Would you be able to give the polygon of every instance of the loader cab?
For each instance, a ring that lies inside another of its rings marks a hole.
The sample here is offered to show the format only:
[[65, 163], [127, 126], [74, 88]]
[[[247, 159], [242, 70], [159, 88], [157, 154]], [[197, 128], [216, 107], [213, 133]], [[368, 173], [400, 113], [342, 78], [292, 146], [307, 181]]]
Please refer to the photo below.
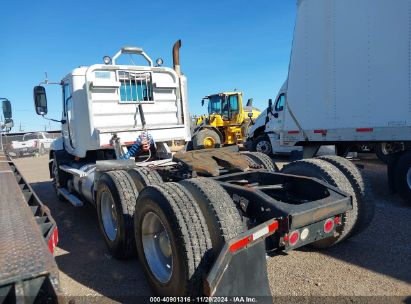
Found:
[[242, 111], [242, 99], [240, 93], [221, 93], [218, 94], [207, 96], [203, 99], [203, 101], [208, 99], [208, 113], [211, 117], [211, 115], [220, 115], [223, 121], [236, 122], [238, 118]]

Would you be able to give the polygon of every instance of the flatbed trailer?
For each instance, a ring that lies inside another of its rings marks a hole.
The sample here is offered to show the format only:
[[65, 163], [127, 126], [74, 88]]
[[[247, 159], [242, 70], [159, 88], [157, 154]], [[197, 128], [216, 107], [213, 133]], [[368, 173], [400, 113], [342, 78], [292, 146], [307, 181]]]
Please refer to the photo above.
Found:
[[56, 223], [52, 217], [48, 208], [43, 204], [9, 157], [0, 152], [0, 261], [0, 303], [60, 303], [59, 275], [57, 266], [53, 256], [54, 249], [58, 241], [58, 232]]

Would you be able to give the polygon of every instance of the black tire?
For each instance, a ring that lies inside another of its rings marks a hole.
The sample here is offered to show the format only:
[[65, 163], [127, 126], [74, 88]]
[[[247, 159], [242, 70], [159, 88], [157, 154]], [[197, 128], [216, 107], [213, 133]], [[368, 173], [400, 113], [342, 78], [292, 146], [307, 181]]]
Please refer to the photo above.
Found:
[[193, 145], [193, 150], [205, 149], [204, 142], [207, 138], [212, 138], [214, 142], [214, 146], [211, 148], [217, 148], [221, 147], [221, 140], [219, 135], [214, 131], [210, 129], [203, 129], [197, 133], [192, 139]]
[[406, 203], [410, 204], [411, 200], [411, 151], [406, 151], [401, 154], [395, 166], [394, 177], [395, 182], [398, 192], [400, 196]]
[[358, 198], [351, 184], [345, 175], [335, 166], [321, 159], [308, 159], [293, 162], [283, 167], [281, 171], [283, 173], [317, 178], [337, 187], [353, 197], [353, 209], [343, 214], [342, 221], [342, 225], [337, 228], [339, 235], [320, 240], [310, 244], [312, 247], [319, 248], [327, 248], [336, 244], [346, 239], [350, 236], [358, 218]]
[[376, 144], [374, 149], [375, 153], [379, 160], [386, 164], [388, 163], [390, 158], [389, 154], [384, 153], [383, 149], [382, 144], [378, 143], [379, 144]]
[[270, 171], [279, 171], [279, 169], [276, 164], [272, 161], [271, 157], [263, 153], [259, 152], [241, 152], [241, 154], [245, 155], [249, 159], [266, 169]]
[[[135, 223], [135, 237], [137, 245], [138, 256], [146, 275], [155, 295], [162, 296], [197, 296], [202, 295], [202, 283], [203, 277], [207, 271], [209, 250], [211, 249], [211, 241], [206, 222], [202, 214], [200, 209], [192, 197], [183, 186], [176, 183], [164, 183], [160, 185], [148, 186], [141, 192], [137, 200], [136, 206]], [[158, 216], [165, 227], [170, 242], [172, 261], [172, 272], [168, 281], [162, 283], [153, 273], [147, 261], [144, 251], [142, 236], [142, 226], [144, 217], [151, 212]]]
[[235, 204], [225, 190], [216, 182], [208, 178], [199, 177], [180, 181], [179, 183], [187, 189], [194, 198], [201, 210], [207, 224], [212, 243], [213, 251], [212, 258], [216, 258], [225, 243], [226, 242], [242, 233], [246, 230], [239, 212]]
[[[134, 224], [133, 219], [135, 208], [136, 200], [138, 196], [138, 192], [131, 177], [125, 170], [105, 172], [99, 179], [96, 191], [96, 203], [99, 226], [111, 255], [119, 259], [124, 259], [134, 256], [136, 252], [134, 234]], [[113, 200], [117, 216], [118, 226], [114, 240], [110, 240], [104, 228], [101, 209], [101, 199], [104, 192], [106, 191], [110, 194]]]
[[367, 228], [371, 222], [374, 216], [375, 210], [375, 206], [370, 198], [371, 192], [370, 186], [367, 180], [363, 176], [359, 169], [348, 159], [336, 156], [322, 156], [318, 158], [330, 163], [336, 167], [346, 176], [354, 190], [356, 194], [358, 205], [358, 218], [352, 230], [351, 235], [352, 236], [359, 234]]
[[149, 168], [141, 167], [137, 167], [139, 168], [132, 169], [128, 171], [128, 173], [131, 177], [138, 191], [139, 192], [141, 192], [146, 186], [164, 183], [161, 177], [158, 173], [158, 172]]
[[403, 145], [400, 143], [377, 143], [376, 145], [375, 143], [374, 151], [376, 155], [383, 163], [388, 164], [392, 158], [396, 157], [396, 153], [403, 151], [404, 149]]
[[273, 154], [272, 149], [271, 143], [269, 139], [266, 135], [259, 135], [256, 139], [252, 141], [252, 151], [260, 152], [269, 156]]
[[53, 188], [56, 194], [57, 198], [61, 201], [65, 201], [65, 200], [64, 196], [61, 195], [58, 190], [60, 187], [64, 187], [66, 183], [62, 180], [63, 178], [63, 172], [60, 172], [60, 169], [58, 168], [58, 164], [57, 160], [54, 155], [54, 158], [50, 161], [52, 161], [51, 172], [52, 178], [52, 182]]

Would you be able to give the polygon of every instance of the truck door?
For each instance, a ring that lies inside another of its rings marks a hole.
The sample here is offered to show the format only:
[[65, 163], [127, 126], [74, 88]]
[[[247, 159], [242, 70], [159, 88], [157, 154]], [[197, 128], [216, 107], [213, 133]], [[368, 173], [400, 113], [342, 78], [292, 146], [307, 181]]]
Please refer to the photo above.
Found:
[[273, 133], [279, 134], [283, 126], [284, 113], [285, 105], [285, 94], [283, 93], [278, 96], [278, 97], [273, 108], [271, 111], [270, 115], [269, 120], [266, 126], [266, 131], [275, 132]]
[[62, 90], [63, 90], [62, 94], [63, 98], [63, 119], [66, 122], [62, 126], [62, 134], [65, 146], [68, 150], [72, 150], [75, 148], [75, 144], [73, 141], [74, 136], [73, 135], [73, 131], [71, 127], [73, 118], [73, 111], [72, 92], [72, 88], [70, 80], [66, 79], [63, 83]]

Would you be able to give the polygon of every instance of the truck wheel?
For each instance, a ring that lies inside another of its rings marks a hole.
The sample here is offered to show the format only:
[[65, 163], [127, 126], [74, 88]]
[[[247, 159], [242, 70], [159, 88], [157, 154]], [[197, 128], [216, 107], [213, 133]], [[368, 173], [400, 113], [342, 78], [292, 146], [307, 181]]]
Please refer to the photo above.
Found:
[[52, 159], [51, 171], [52, 179], [52, 184], [56, 194], [57, 198], [61, 201], [65, 201], [65, 198], [59, 193], [58, 189], [63, 186], [63, 182], [61, 179], [62, 174], [60, 172], [56, 158]]
[[283, 173], [317, 178], [337, 187], [353, 197], [353, 209], [342, 215], [342, 224], [337, 231], [339, 235], [317, 241], [311, 244], [312, 247], [319, 248], [327, 248], [344, 240], [349, 237], [352, 230], [357, 221], [358, 215], [358, 198], [351, 184], [342, 172], [338, 168], [323, 160], [319, 159], [307, 159], [293, 162], [283, 167], [281, 171]]
[[162, 296], [193, 296], [202, 294], [202, 280], [207, 270], [208, 258], [211, 242], [206, 222], [193, 197], [180, 185], [176, 183], [164, 183], [160, 185], [147, 186], [140, 194], [137, 200], [134, 222], [136, 243], [138, 256], [146, 275], [155, 295]]
[[139, 167], [139, 168], [132, 169], [128, 171], [128, 173], [131, 177], [138, 191], [139, 192], [140, 192], [146, 187], [150, 185], [160, 184], [164, 182], [163, 181], [161, 177], [158, 173], [157, 171], [147, 168], [143, 167]]
[[272, 153], [272, 148], [271, 143], [269, 139], [266, 135], [260, 135], [254, 140], [253, 141], [252, 146], [252, 150], [258, 152], [263, 153], [267, 155], [271, 155]]
[[135, 245], [133, 221], [134, 211], [138, 192], [130, 175], [126, 172], [122, 170], [105, 172], [100, 178], [98, 182], [96, 194], [96, 203], [99, 225], [110, 253], [114, 257], [119, 259], [131, 257], [135, 254]]
[[226, 191], [215, 181], [204, 177], [199, 177], [181, 181], [178, 183], [184, 186], [194, 198], [205, 218], [210, 235], [213, 249], [212, 250], [212, 258], [216, 258], [224, 245], [227, 241], [237, 236], [246, 230], [239, 212], [236, 207], [236, 206]]
[[246, 156], [246, 157], [258, 165], [263, 166], [263, 168], [272, 171], [279, 171], [278, 167], [277, 166], [268, 155], [265, 154], [260, 152], [242, 152], [240, 153]]
[[405, 149], [401, 143], [377, 143], [374, 148], [376, 156], [383, 162], [386, 164], [388, 163], [392, 156], [392, 155]]
[[375, 206], [369, 198], [369, 195], [371, 192], [369, 183], [364, 179], [361, 173], [357, 167], [350, 161], [348, 159], [336, 156], [322, 156], [318, 158], [323, 160], [333, 165], [339, 169], [346, 177], [350, 183], [355, 192], [358, 199], [358, 217], [357, 221], [352, 230], [351, 234], [352, 236], [356, 235], [360, 233], [368, 227], [372, 220], [375, 212]]
[[396, 164], [395, 169], [395, 184], [396, 182], [398, 192], [400, 196], [405, 202], [410, 203], [411, 201], [411, 151], [407, 151], [402, 154], [399, 158]]
[[193, 144], [193, 149], [196, 150], [202, 149], [219, 148], [221, 145], [221, 140], [219, 136], [215, 131], [208, 129], [204, 129], [200, 131], [192, 138]]

